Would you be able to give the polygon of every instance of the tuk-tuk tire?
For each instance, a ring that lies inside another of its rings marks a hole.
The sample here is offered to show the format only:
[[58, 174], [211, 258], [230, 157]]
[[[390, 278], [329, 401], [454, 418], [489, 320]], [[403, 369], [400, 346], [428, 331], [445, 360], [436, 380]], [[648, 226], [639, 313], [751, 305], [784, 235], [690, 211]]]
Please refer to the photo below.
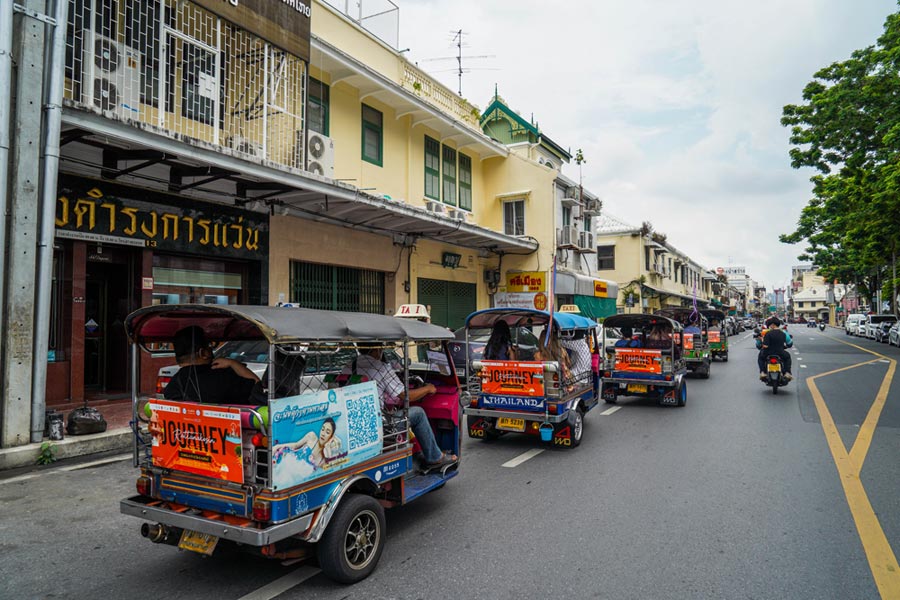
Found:
[[687, 385], [683, 379], [681, 383], [676, 390], [677, 402], [677, 407], [683, 407], [686, 405], [687, 397]]
[[[334, 581], [347, 584], [358, 582], [370, 575], [377, 565], [385, 545], [385, 520], [384, 509], [373, 497], [363, 494], [347, 494], [339, 504], [317, 547], [319, 565], [325, 575]], [[375, 539], [372, 549], [367, 553], [359, 567], [354, 567], [348, 558], [346, 544], [351, 527], [369, 530], [374, 527]]]
[[722, 358], [723, 362], [728, 362], [728, 354], [726, 353], [722, 355]]
[[[581, 407], [580, 407], [575, 410], [569, 411], [566, 423], [571, 427], [572, 435], [571, 439], [572, 441], [570, 448], [577, 447], [582, 441], [584, 429], [584, 413]], [[576, 437], [576, 432], [578, 433]]]

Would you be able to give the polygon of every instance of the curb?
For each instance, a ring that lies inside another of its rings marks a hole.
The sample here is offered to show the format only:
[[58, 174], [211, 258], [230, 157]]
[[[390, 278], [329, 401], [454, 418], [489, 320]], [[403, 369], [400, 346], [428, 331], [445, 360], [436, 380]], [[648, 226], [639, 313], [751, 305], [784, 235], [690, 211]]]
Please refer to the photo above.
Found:
[[[103, 452], [130, 449], [132, 442], [132, 430], [127, 427], [107, 431], [102, 433], [79, 436], [72, 436], [60, 441], [53, 441], [54, 457], [59, 460]], [[20, 446], [0, 449], [0, 471], [24, 467], [34, 466], [40, 451], [40, 442]]]

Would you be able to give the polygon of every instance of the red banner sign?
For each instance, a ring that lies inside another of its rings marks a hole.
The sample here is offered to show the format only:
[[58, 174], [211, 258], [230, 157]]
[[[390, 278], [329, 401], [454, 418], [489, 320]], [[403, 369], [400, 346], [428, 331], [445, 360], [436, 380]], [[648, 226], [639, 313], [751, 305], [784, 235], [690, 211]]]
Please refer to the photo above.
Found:
[[241, 447], [241, 428], [240, 411], [237, 407], [216, 406], [151, 399], [148, 404], [150, 411], [150, 432], [152, 436], [152, 459], [155, 466], [197, 474], [217, 479], [243, 483], [243, 469]]
[[692, 333], [684, 333], [684, 339], [683, 346], [685, 350], [692, 350], [694, 347], [694, 337]]
[[708, 333], [709, 343], [717, 343], [721, 342], [721, 335], [720, 331], [714, 330], [710, 330]]
[[544, 396], [544, 367], [542, 362], [490, 361], [483, 361], [481, 373], [482, 383], [482, 392], [488, 394], [501, 394], [527, 396]]
[[651, 350], [628, 348], [615, 348], [615, 370], [657, 374], [662, 373], [661, 350]]

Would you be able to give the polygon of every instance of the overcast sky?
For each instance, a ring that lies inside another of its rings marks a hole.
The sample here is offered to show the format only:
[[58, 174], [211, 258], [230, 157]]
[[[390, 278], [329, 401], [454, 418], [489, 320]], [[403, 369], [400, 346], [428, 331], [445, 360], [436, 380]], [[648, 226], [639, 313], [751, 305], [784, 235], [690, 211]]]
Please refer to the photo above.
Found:
[[[788, 131], [779, 124], [783, 105], [800, 102], [802, 89], [818, 68], [849, 57], [852, 51], [875, 43], [887, 15], [899, 9], [895, 0], [565, 0], [552, 3], [541, 0], [394, 0], [400, 7], [400, 48], [411, 48], [407, 56], [456, 91], [457, 73], [437, 71], [454, 67], [456, 63], [426, 60], [455, 55], [451, 31], [464, 29], [463, 66], [474, 70], [463, 75], [462, 94], [483, 110], [492, 97], [495, 81], [505, 101], [527, 119], [533, 115], [543, 133], [565, 148], [584, 150], [583, 182], [604, 200], [604, 210], [636, 225], [648, 219], [673, 245], [707, 267], [746, 266], [751, 276], [771, 288], [785, 286], [802, 247], [781, 244], [776, 237], [792, 230], [810, 194], [811, 169], [793, 170], [788, 161]], [[563, 171], [577, 181], [578, 169], [574, 162]], [[464, 56], [494, 55], [493, 58], [466, 60]]]

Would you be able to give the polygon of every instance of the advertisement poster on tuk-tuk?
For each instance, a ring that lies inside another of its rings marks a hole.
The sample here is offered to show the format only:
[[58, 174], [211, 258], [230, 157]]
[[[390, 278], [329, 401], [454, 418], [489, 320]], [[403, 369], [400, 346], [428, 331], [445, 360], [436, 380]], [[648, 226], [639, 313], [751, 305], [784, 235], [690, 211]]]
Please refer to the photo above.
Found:
[[482, 392], [486, 394], [505, 395], [544, 396], [544, 364], [540, 362], [490, 361], [483, 361], [481, 373], [482, 383]]
[[215, 406], [151, 399], [148, 403], [150, 414], [149, 430], [152, 436], [152, 461], [155, 466], [196, 474], [237, 483], [243, 483], [240, 410], [235, 407]]
[[383, 427], [379, 396], [375, 382], [366, 382], [358, 384], [274, 400], [270, 402], [271, 432], [273, 451], [272, 462], [273, 486], [276, 490], [296, 486], [331, 472], [345, 468], [377, 456], [382, 450]]
[[661, 351], [657, 350], [650, 350], [627, 348], [616, 348], [615, 361], [615, 369], [618, 371], [624, 371], [641, 373], [656, 374], [661, 373]]
[[708, 339], [711, 344], [717, 344], [721, 342], [720, 331], [711, 329], [708, 333]]

